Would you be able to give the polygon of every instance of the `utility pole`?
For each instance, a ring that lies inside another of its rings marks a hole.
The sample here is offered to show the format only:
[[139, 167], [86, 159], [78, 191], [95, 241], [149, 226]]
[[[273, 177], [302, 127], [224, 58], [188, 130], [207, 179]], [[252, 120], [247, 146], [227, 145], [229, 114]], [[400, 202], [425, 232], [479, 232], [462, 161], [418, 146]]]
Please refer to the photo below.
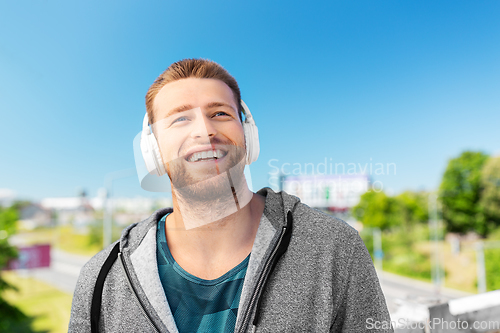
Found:
[[433, 243], [433, 254], [431, 270], [432, 280], [435, 287], [435, 292], [439, 295], [442, 284], [442, 277], [441, 260], [440, 247], [439, 242], [441, 238], [437, 207], [437, 201], [438, 195], [435, 193], [431, 193], [428, 200], [429, 218], [429, 227], [431, 240]]
[[103, 221], [103, 248], [105, 248], [112, 243], [112, 231], [113, 209], [113, 204], [112, 200], [113, 192], [113, 182], [118, 179], [127, 178], [132, 176], [136, 174], [136, 168], [130, 168], [109, 173], [105, 175], [104, 183], [105, 187], [105, 199], [103, 205], [104, 216]]
[[476, 253], [476, 270], [477, 268], [478, 293], [485, 293], [487, 290], [487, 285], [486, 280], [487, 282], [486, 272], [484, 252], [485, 249], [500, 248], [500, 241], [479, 241], [475, 243]]
[[284, 188], [285, 175], [283, 175], [280, 171], [279, 178], [279, 190], [280, 192], [284, 190], [284, 189], [283, 186]]
[[480, 241], [475, 244], [476, 246], [476, 259], [477, 271], [478, 289], [478, 293], [485, 293], [486, 291], [486, 274], [485, 269], [484, 250], [484, 246], [483, 242]]
[[379, 274], [381, 273], [383, 268], [382, 263], [383, 256], [382, 245], [382, 241], [381, 232], [380, 228], [374, 228], [373, 231], [374, 256], [375, 260], [375, 266], [378, 273]]

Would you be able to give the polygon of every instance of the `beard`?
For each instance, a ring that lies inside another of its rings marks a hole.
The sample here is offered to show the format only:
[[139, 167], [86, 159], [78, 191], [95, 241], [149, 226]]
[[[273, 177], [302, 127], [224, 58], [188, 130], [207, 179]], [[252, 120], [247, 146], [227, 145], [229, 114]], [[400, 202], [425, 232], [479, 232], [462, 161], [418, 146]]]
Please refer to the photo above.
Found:
[[[191, 168], [189, 163], [198, 163], [186, 161], [185, 156], [178, 158], [167, 163], [167, 171], [172, 183], [172, 188], [182, 201], [189, 203], [195, 202], [199, 204], [205, 203], [208, 204], [216, 202], [225, 202], [230, 201], [234, 202], [235, 193], [241, 186], [245, 180], [244, 175], [245, 159], [246, 149], [243, 147], [226, 142], [211, 142], [211, 144], [219, 144], [220, 147], [227, 151], [223, 163], [215, 163], [202, 169], [195, 166]], [[218, 138], [213, 141], [220, 141]]]

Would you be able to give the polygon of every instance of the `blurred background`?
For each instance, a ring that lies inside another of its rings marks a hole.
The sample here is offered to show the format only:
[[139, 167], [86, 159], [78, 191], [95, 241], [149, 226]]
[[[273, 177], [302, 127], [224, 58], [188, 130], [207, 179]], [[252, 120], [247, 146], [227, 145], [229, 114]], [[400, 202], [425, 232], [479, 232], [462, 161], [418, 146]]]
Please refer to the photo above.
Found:
[[430, 306], [500, 288], [500, 2], [496, 1], [287, 1], [142, 1], [0, 1], [0, 267], [0, 332], [66, 332], [72, 295], [80, 267], [104, 246], [118, 238], [123, 228], [150, 215], [156, 209], [171, 205], [171, 194], [142, 191], [135, 169], [132, 141], [141, 129], [145, 110], [144, 95], [151, 84], [172, 62], [185, 58], [208, 58], [221, 64], [235, 77], [258, 126], [261, 149], [259, 160], [248, 167], [254, 192], [265, 186], [295, 194], [310, 206], [339, 217], [358, 230], [375, 262], [392, 317], [423, 321]]

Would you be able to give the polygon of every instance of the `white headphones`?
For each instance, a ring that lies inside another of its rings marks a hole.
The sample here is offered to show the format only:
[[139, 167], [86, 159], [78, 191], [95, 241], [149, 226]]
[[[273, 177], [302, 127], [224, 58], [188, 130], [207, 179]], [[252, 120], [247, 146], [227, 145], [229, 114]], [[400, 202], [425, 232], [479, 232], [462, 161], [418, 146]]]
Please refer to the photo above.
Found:
[[[166, 173], [157, 141], [149, 126], [148, 117], [147, 112], [144, 117], [140, 143], [143, 158], [145, 162], [148, 172], [153, 175], [160, 176], [164, 175]], [[245, 119], [242, 123], [244, 131], [246, 147], [246, 164], [249, 165], [257, 160], [260, 151], [260, 147], [258, 135], [258, 130], [252, 115], [246, 104], [241, 99], [241, 104], [243, 108], [243, 114], [245, 115]]]

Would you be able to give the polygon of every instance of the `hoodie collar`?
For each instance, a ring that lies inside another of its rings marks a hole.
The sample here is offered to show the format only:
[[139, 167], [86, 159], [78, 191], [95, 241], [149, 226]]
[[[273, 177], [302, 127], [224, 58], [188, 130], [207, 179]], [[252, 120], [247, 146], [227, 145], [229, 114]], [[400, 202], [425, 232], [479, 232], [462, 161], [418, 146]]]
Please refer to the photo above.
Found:
[[132, 253], [139, 246], [150, 229], [155, 226], [162, 217], [168, 213], [174, 212], [172, 208], [163, 208], [156, 211], [150, 216], [142, 223], [136, 223], [132, 224], [123, 230], [120, 240], [120, 251]]
[[[266, 198], [265, 203], [264, 214], [269, 220], [276, 230], [280, 230], [287, 223], [286, 218], [288, 211], [292, 211], [294, 206], [300, 201], [300, 199], [283, 191], [277, 192], [274, 191], [270, 188], [266, 187], [256, 192]], [[161, 218], [168, 213], [174, 212], [172, 208], [163, 208], [156, 211], [143, 223], [135, 223], [127, 227], [122, 233], [120, 241], [121, 245], [121, 252], [125, 249], [130, 252], [133, 252], [139, 245], [149, 230], [158, 223]]]
[[269, 220], [273, 226], [277, 230], [281, 230], [282, 226], [286, 226], [287, 222], [286, 218], [289, 211], [293, 211], [294, 206], [300, 202], [300, 200], [297, 196], [290, 195], [283, 191], [277, 193], [270, 188], [266, 187], [256, 192], [261, 195], [266, 197], [264, 212], [264, 214]]

